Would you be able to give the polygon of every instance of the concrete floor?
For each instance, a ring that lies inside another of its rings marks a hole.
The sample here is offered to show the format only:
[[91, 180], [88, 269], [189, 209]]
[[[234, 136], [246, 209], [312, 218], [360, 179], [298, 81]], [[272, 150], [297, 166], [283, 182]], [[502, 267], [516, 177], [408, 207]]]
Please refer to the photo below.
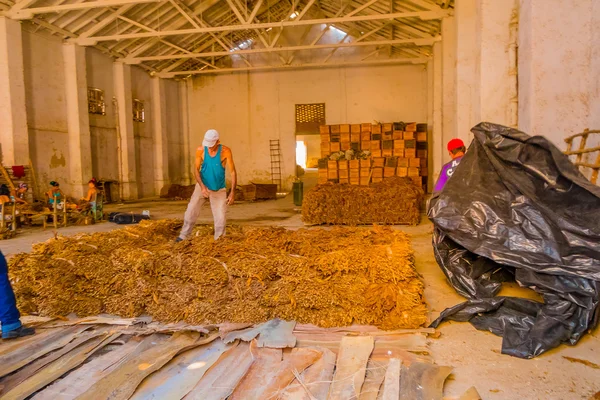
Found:
[[[501, 338], [487, 332], [477, 331], [468, 323], [449, 322], [440, 325], [440, 338], [430, 340], [430, 349], [437, 364], [455, 367], [445, 387], [445, 395], [454, 399], [473, 385], [484, 399], [591, 399], [600, 389], [600, 340], [598, 328], [583, 338], [577, 346], [562, 346], [533, 360], [523, 360], [500, 354]], [[449, 285], [435, 261], [431, 245], [432, 225], [425, 218], [418, 227], [397, 227], [411, 236], [416, 256], [416, 265], [426, 284], [425, 294], [431, 311], [431, 320], [435, 319], [441, 311], [464, 300]], [[229, 223], [263, 226], [274, 225], [295, 229], [303, 226], [300, 217], [289, 196], [280, 200], [251, 203], [237, 203], [228, 210]], [[148, 200], [122, 205], [111, 205], [106, 207], [107, 211], [129, 211], [137, 213], [149, 209], [153, 218], [182, 218], [187, 201]], [[0, 242], [0, 249], [7, 255], [30, 251], [32, 244], [54, 236], [54, 230], [22, 230], [17, 237]], [[118, 229], [118, 225], [106, 222], [90, 226], [59, 228], [57, 234], [68, 235], [84, 232], [88, 233]], [[536, 298], [534, 293], [509, 284], [500, 294]], [[208, 206], [200, 218], [199, 223], [211, 223], [211, 215]], [[570, 357], [591, 362], [597, 367], [569, 361], [563, 357]]]

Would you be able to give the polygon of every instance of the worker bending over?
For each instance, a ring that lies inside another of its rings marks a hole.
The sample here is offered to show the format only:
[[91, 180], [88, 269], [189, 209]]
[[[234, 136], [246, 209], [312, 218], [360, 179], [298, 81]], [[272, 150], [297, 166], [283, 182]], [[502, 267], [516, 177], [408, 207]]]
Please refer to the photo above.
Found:
[[434, 187], [434, 192], [438, 192], [441, 191], [447, 182], [454, 173], [466, 151], [466, 148], [463, 141], [460, 139], [456, 138], [448, 141], [447, 147], [449, 154], [452, 158], [452, 160], [443, 166], [438, 179]]
[[1, 339], [13, 339], [34, 334], [35, 330], [32, 328], [23, 327], [20, 321], [20, 314], [16, 306], [16, 300], [8, 276], [8, 268], [6, 260], [2, 253], [0, 251], [0, 320], [2, 332]]
[[[230, 148], [220, 144], [219, 134], [215, 129], [206, 131], [202, 146], [197, 148], [195, 157], [194, 174], [197, 183], [184, 216], [184, 224], [176, 243], [188, 238], [194, 227], [202, 206], [209, 199], [214, 221], [214, 238], [217, 239], [225, 234], [226, 218], [226, 212], [227, 206], [233, 204], [237, 182], [236, 171]], [[232, 188], [227, 197], [225, 176], [226, 166], [231, 173]]]
[[28, 190], [28, 186], [24, 183], [20, 183], [16, 188], [11, 190], [11, 194], [10, 197], [11, 201], [16, 203], [23, 204], [28, 204], [28, 203], [25, 199], [25, 194], [26, 194]]

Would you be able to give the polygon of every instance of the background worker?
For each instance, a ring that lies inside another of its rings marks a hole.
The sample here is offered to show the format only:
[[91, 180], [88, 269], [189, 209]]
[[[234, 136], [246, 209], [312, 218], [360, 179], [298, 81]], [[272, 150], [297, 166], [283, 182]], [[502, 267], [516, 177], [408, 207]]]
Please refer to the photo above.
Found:
[[20, 183], [16, 188], [11, 190], [11, 193], [10, 198], [12, 202], [23, 204], [28, 204], [28, 203], [25, 199], [25, 195], [28, 190], [28, 186], [24, 183]]
[[442, 168], [438, 179], [434, 187], [434, 192], [441, 191], [456, 169], [460, 163], [460, 162], [466, 151], [466, 148], [463, 141], [460, 139], [456, 138], [449, 141], [447, 145], [448, 152], [452, 159], [451, 161], [445, 164]]
[[0, 253], [0, 320], [2, 332], [1, 339], [13, 339], [34, 334], [35, 330], [32, 328], [23, 327], [20, 320], [20, 314], [16, 306], [16, 301], [14, 293], [8, 277], [8, 268], [6, 260], [1, 251]]
[[[235, 191], [237, 183], [237, 177], [231, 149], [220, 144], [219, 134], [215, 129], [206, 131], [202, 146], [197, 148], [194, 169], [194, 175], [197, 183], [184, 216], [184, 224], [176, 243], [187, 239], [192, 232], [202, 207], [209, 198], [214, 222], [214, 238], [217, 239], [225, 234], [226, 218], [226, 207], [234, 203]], [[229, 196], [227, 196], [225, 177], [226, 167], [231, 174], [232, 186]]]
[[56, 203], [58, 208], [62, 208], [59, 206], [61, 202], [65, 200], [65, 198], [64, 194], [60, 188], [59, 183], [55, 181], [51, 181], [50, 184], [51, 188], [50, 189], [46, 194], [48, 201], [49, 204], [51, 209], [54, 207], [54, 203]]

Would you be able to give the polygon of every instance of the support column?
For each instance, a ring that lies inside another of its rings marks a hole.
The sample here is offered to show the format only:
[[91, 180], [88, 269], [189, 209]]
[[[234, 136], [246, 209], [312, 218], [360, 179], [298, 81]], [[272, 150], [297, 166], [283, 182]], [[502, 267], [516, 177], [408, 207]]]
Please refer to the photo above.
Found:
[[165, 81], [160, 78], [156, 77], [152, 79], [152, 107], [151, 111], [152, 115], [153, 131], [154, 136], [153, 140], [154, 150], [154, 165], [155, 193], [159, 194], [164, 185], [169, 183], [169, 173], [168, 144], [166, 106]]
[[443, 74], [443, 56], [442, 43], [436, 42], [433, 47], [433, 61], [429, 61], [432, 66], [431, 77], [432, 87], [431, 91], [432, 95], [432, 134], [430, 138], [431, 148], [428, 150], [433, 153], [429, 156], [429, 187], [433, 187], [433, 184], [437, 179], [444, 161], [445, 149], [447, 141], [444, 141], [443, 126]]
[[20, 165], [28, 165], [30, 157], [29, 148], [29, 139], [25, 98], [23, 54], [21, 23], [4, 17], [0, 17], [0, 156], [0, 160], [5, 166]]
[[442, 19], [442, 118], [442, 130], [440, 139], [441, 143], [441, 150], [440, 157], [435, 156], [435, 160], [438, 162], [439, 168], [434, 165], [434, 170], [439, 172], [442, 165], [451, 159], [445, 150], [445, 144], [451, 139], [457, 137], [457, 124], [456, 120], [457, 114], [456, 102], [457, 98], [456, 93], [456, 68], [457, 70], [456, 55], [457, 42], [456, 33], [456, 21], [455, 17], [446, 17]]
[[116, 62], [113, 64], [114, 74], [114, 86], [117, 103], [118, 120], [119, 122], [118, 131], [119, 135], [118, 139], [120, 159], [120, 183], [122, 186], [122, 195], [125, 200], [138, 199], [138, 190], [136, 180], [136, 154], [133, 121], [133, 104], [131, 78], [131, 67], [121, 62]]
[[183, 81], [180, 81], [179, 86], [181, 112], [183, 143], [183, 164], [184, 162], [183, 184], [188, 185], [192, 184], [192, 172], [193, 166], [191, 163], [191, 153], [192, 151], [190, 143], [190, 133], [189, 108], [190, 106], [189, 97], [193, 89], [193, 78], [189, 78]]
[[65, 70], [65, 87], [67, 111], [67, 122], [69, 141], [69, 177], [70, 191], [74, 197], [83, 196], [87, 190], [87, 183], [92, 176], [91, 137], [90, 133], [87, 94], [87, 83], [85, 49], [75, 44], [65, 43], [63, 47], [63, 58]]

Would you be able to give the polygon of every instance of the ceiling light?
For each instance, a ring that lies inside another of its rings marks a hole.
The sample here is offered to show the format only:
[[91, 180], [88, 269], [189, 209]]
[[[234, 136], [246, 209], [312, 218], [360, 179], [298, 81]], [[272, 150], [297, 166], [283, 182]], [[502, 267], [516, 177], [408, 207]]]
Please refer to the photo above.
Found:
[[298, 17], [298, 14], [295, 10], [290, 16], [289, 18], [292, 19], [296, 19], [294, 18]]

